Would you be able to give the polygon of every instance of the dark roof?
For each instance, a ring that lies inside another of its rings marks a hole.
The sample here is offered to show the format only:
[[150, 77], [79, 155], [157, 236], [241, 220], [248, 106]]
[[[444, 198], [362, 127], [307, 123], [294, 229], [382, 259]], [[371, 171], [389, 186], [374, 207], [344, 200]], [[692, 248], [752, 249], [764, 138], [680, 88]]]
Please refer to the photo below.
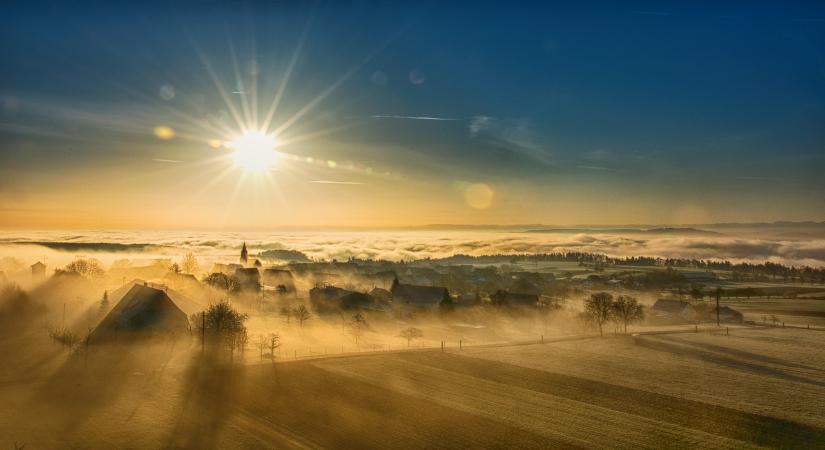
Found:
[[100, 323], [96, 328], [94, 332], [95, 337], [100, 338], [119, 331], [128, 332], [176, 331], [186, 331], [188, 327], [188, 317], [163, 290], [139, 284], [135, 284]]
[[373, 305], [374, 301], [373, 297], [367, 294], [358, 292], [351, 292], [339, 298], [338, 300], [340, 308], [345, 309], [364, 309], [369, 308]]
[[440, 303], [444, 296], [449, 294], [447, 289], [443, 287], [410, 285], [397, 283], [392, 290], [392, 294], [397, 301], [418, 306], [434, 306]]
[[537, 294], [519, 293], [511, 293], [507, 292], [505, 296], [505, 300], [508, 304], [515, 305], [528, 305], [537, 306], [539, 298]]
[[322, 287], [315, 287], [309, 290], [310, 298], [312, 299], [324, 301], [330, 301], [337, 300], [346, 295], [350, 294], [355, 292], [341, 288], [333, 286], [324, 286]]
[[687, 306], [691, 305], [687, 302], [680, 300], [658, 299], [652, 309], [669, 312], [680, 312]]

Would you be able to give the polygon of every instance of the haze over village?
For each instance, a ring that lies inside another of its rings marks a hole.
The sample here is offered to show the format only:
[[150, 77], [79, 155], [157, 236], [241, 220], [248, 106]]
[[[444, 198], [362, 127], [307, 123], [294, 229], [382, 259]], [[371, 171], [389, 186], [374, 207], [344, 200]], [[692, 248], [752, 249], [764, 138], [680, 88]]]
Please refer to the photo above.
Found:
[[825, 448], [825, 145], [823, 6], [807, 2], [646, 5], [599, 3], [457, 3], [213, 2], [188, 4], [12, 2], [0, 22], [0, 347], [0, 448], [174, 448], [199, 449], [318, 448], [737, 448]]

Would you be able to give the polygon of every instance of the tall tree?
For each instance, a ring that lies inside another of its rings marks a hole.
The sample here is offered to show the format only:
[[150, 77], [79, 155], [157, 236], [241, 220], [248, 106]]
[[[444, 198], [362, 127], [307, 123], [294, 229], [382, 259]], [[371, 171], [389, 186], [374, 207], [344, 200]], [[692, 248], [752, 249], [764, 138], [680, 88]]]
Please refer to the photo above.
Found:
[[192, 252], [187, 252], [184, 256], [180, 264], [180, 268], [184, 273], [195, 274], [199, 269], [199, 265], [196, 258]]
[[356, 345], [358, 345], [360, 339], [366, 331], [368, 326], [365, 318], [362, 314], [358, 313], [353, 315], [350, 322], [350, 331], [355, 341]]
[[303, 324], [306, 320], [310, 319], [311, 315], [310, 311], [306, 307], [305, 305], [301, 304], [298, 307], [294, 308], [292, 312], [294, 317], [298, 320], [301, 328], [302, 328]]
[[624, 332], [627, 333], [628, 324], [645, 319], [644, 318], [644, 308], [635, 298], [628, 296], [620, 295], [612, 305], [613, 313], [614, 318], [624, 326]]
[[409, 347], [412, 340], [423, 337], [423, 333], [420, 329], [413, 327], [409, 327], [399, 332], [399, 337], [404, 338], [407, 342]]
[[611, 319], [613, 311], [613, 299], [612, 295], [606, 292], [600, 292], [591, 295], [589, 299], [585, 300], [585, 312], [597, 326], [602, 337], [603, 335], [603, 325]]

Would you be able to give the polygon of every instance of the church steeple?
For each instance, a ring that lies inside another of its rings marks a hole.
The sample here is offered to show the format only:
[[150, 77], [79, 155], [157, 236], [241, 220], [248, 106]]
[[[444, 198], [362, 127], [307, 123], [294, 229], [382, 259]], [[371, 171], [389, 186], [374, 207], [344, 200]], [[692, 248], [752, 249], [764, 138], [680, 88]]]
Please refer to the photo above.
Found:
[[245, 265], [248, 261], [248, 253], [246, 245], [244, 241], [242, 248], [240, 258], [240, 262]]

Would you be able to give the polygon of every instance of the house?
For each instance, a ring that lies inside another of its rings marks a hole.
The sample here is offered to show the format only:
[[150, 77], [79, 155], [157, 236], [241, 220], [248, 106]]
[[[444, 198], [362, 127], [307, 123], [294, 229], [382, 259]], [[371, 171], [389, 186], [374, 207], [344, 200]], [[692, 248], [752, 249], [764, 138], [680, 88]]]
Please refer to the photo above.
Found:
[[234, 275], [238, 280], [242, 290], [253, 290], [257, 291], [261, 289], [261, 285], [260, 274], [257, 268], [253, 267], [249, 268], [239, 268], [235, 270]]
[[314, 310], [320, 314], [331, 313], [339, 311], [341, 307], [341, 299], [356, 292], [329, 285], [315, 287], [309, 290], [310, 303]]
[[697, 317], [697, 313], [694, 307], [690, 303], [680, 300], [658, 299], [651, 309], [652, 320], [673, 323], [691, 323], [696, 321]]
[[39, 279], [45, 277], [46, 270], [47, 266], [43, 263], [39, 261], [30, 266], [32, 278]]
[[449, 298], [449, 292], [445, 287], [409, 285], [409, 284], [394, 283], [391, 291], [395, 304], [403, 304], [420, 308], [426, 308], [437, 307], [445, 298]]
[[227, 275], [233, 274], [237, 269], [243, 268], [243, 266], [239, 264], [229, 263], [231, 264], [214, 263], [211, 272], [214, 273], [223, 273]]
[[378, 309], [374, 298], [369, 295], [369, 294], [357, 292], [353, 292], [343, 296], [338, 299], [338, 307], [342, 310], [367, 310]]
[[278, 286], [283, 286], [283, 292], [295, 292], [296, 288], [295, 287], [294, 278], [290, 270], [273, 268], [268, 268], [263, 271], [262, 280], [264, 285], [278, 288]]
[[539, 303], [539, 295], [528, 293], [515, 293], [504, 291], [498, 291], [489, 297], [493, 305], [500, 306], [523, 307], [537, 307]]
[[[720, 322], [731, 323], [743, 323], [743, 315], [742, 313], [727, 306], [719, 306], [719, 318]], [[709, 305], [704, 311], [702, 315], [702, 319], [712, 322], [716, 322], [716, 306]]]
[[180, 334], [188, 332], [189, 326], [188, 316], [167, 294], [164, 290], [152, 287], [147, 284], [134, 284], [124, 296], [104, 318], [91, 334], [94, 341], [115, 339], [119, 336], [146, 336], [158, 334]]
[[477, 305], [481, 303], [481, 298], [478, 292], [466, 292], [459, 295], [456, 300], [458, 306], [473, 306]]

